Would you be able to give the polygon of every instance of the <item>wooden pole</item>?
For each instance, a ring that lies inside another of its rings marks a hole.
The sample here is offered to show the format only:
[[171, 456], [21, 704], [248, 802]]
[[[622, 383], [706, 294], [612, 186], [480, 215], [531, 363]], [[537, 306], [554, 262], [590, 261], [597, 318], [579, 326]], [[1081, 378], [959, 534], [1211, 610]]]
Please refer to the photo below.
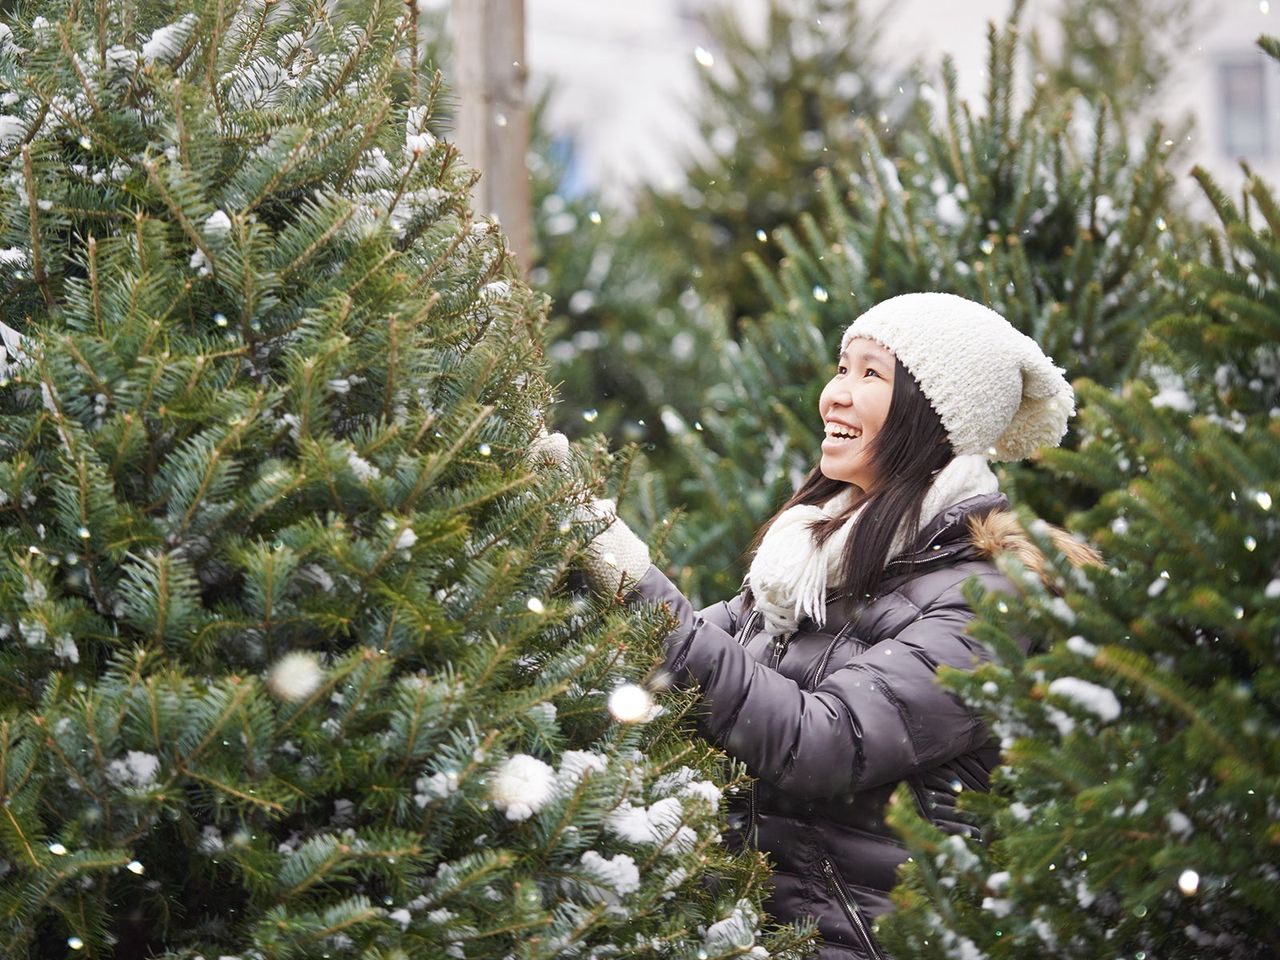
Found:
[[457, 144], [466, 162], [482, 173], [473, 198], [476, 213], [498, 217], [510, 248], [527, 271], [533, 250], [530, 178], [525, 159], [530, 139], [530, 121], [525, 95], [527, 73], [524, 51], [524, 0], [453, 0], [452, 11], [458, 101]]

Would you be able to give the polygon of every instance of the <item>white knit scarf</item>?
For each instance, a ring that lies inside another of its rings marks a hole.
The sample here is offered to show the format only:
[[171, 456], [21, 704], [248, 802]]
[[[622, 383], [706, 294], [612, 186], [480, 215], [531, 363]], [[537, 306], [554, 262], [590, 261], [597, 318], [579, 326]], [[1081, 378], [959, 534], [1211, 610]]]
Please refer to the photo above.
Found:
[[[785, 510], [770, 527], [753, 558], [745, 583], [752, 591], [756, 608], [763, 612], [765, 633], [771, 636], [794, 632], [804, 615], [821, 625], [825, 622], [827, 585], [837, 576], [847, 541], [861, 507], [820, 547], [816, 545], [809, 528], [814, 521], [843, 516], [852, 505], [858, 488], [850, 486], [821, 505], [796, 505]], [[887, 556], [890, 560], [906, 549], [924, 527], [949, 506], [975, 496], [997, 492], [998, 484], [984, 457], [977, 455], [955, 456], [935, 477], [923, 501], [919, 525], [915, 531], [904, 530], [905, 520], [899, 526]]]

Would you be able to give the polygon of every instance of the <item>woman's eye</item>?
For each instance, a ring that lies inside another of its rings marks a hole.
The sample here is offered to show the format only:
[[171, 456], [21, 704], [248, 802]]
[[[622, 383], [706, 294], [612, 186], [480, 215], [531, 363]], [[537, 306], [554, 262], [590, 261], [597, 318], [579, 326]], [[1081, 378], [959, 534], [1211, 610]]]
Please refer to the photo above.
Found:
[[873, 376], [879, 377], [879, 373], [872, 368], [867, 368], [864, 372], [864, 376], [868, 374], [875, 375]]
[[837, 375], [843, 375], [847, 373], [847, 367], [837, 364]]

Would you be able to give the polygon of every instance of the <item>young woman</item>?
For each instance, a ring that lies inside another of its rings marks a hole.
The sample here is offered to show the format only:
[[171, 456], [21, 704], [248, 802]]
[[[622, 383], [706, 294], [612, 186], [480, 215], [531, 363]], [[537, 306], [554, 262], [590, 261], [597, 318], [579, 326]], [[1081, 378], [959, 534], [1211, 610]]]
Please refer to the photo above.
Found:
[[[1035, 569], [1042, 560], [1008, 509], [987, 460], [1016, 460], [1061, 440], [1075, 405], [1071, 387], [1035, 343], [986, 306], [950, 294], [919, 293], [892, 298], [865, 312], [845, 331], [832, 377], [821, 392], [815, 424], [825, 432], [821, 460], [794, 495], [760, 532], [741, 594], [698, 612], [649, 560], [647, 547], [619, 520], [590, 544], [588, 578], [605, 590], [627, 589], [627, 602], [665, 602], [680, 623], [667, 639], [664, 682], [702, 688], [701, 731], [759, 779], [729, 810], [735, 838], [768, 853], [776, 869], [767, 910], [779, 920], [816, 915], [822, 960], [884, 957], [872, 934], [872, 919], [892, 909], [887, 894], [907, 853], [884, 822], [885, 804], [896, 787], [906, 781], [925, 817], [951, 833], [970, 831], [954, 804], [961, 790], [986, 790], [1000, 751], [979, 717], [935, 681], [939, 665], [968, 669], [989, 655], [964, 629], [974, 615], [961, 590], [973, 578], [988, 590], [1014, 590], [992, 560], [1009, 549]], [[1096, 562], [1091, 552], [1058, 530], [1055, 539], [1075, 562]]]

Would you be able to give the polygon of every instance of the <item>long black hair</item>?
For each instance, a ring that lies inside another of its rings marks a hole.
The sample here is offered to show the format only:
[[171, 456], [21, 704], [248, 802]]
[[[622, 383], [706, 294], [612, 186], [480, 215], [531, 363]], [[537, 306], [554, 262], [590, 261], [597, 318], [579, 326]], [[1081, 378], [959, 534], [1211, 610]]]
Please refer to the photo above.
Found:
[[[858, 497], [851, 510], [865, 503], [848, 538], [837, 583], [832, 586], [842, 594], [865, 598], [876, 595], [895, 535], [901, 524], [910, 532], [919, 527], [923, 501], [935, 476], [953, 457], [953, 449], [939, 417], [906, 367], [895, 357], [895, 370], [890, 403], [884, 425], [869, 444], [870, 467], [879, 481], [873, 490]], [[748, 550], [753, 555], [771, 525], [783, 511], [797, 504], [820, 505], [852, 484], [824, 476], [816, 465], [792, 497], [759, 529]], [[817, 544], [822, 545], [849, 520], [849, 515], [815, 521], [810, 528]], [[753, 600], [749, 589], [744, 600], [749, 607]]]

